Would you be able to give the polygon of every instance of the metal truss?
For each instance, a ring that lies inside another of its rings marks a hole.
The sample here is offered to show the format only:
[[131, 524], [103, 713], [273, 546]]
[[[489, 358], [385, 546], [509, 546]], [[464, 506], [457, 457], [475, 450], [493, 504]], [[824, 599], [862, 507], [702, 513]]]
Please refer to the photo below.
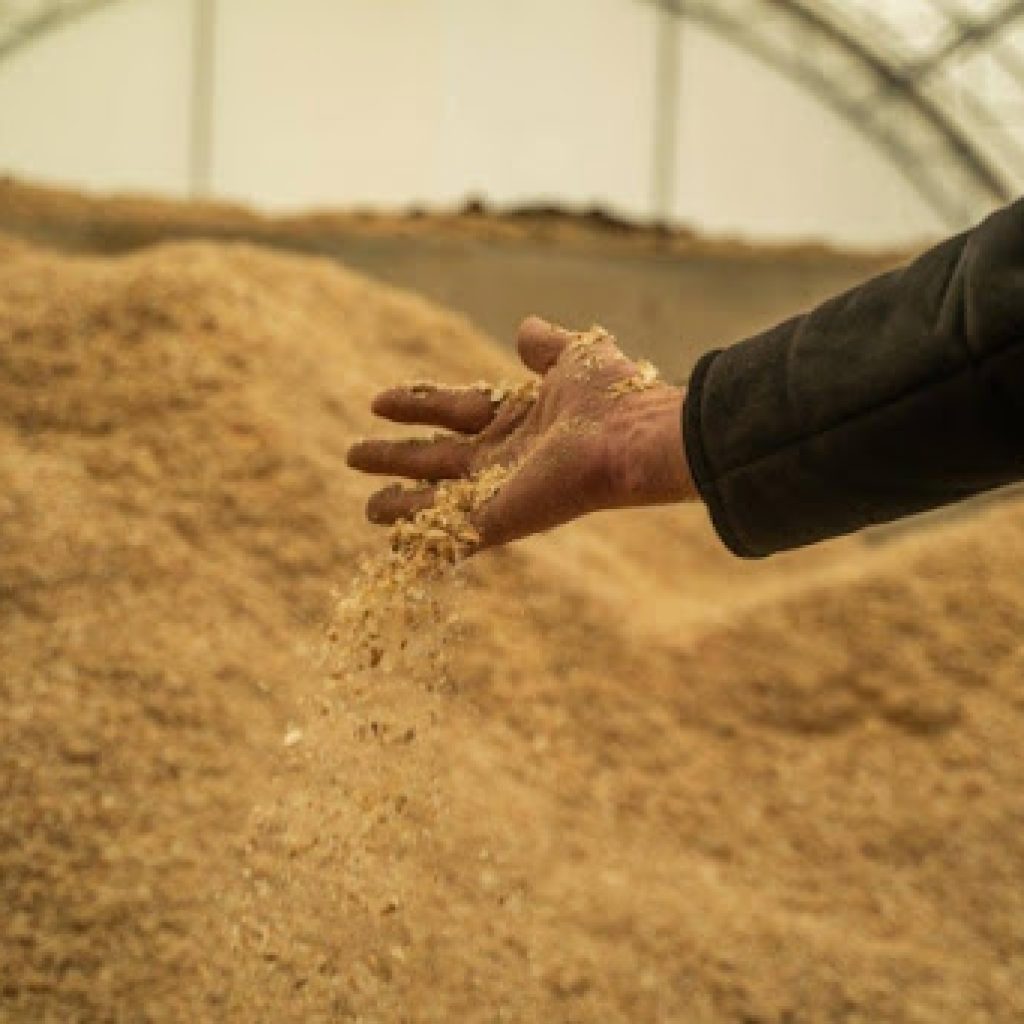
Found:
[[[213, 137], [213, 110], [212, 91], [214, 48], [215, 0], [191, 0], [193, 19], [192, 78], [190, 112], [189, 175], [191, 193], [195, 196], [202, 196], [208, 191]], [[118, 0], [0, 0], [0, 62], [47, 33], [111, 4]]]
[[[878, 147], [951, 226], [964, 226], [1024, 188], [1024, 0], [641, 0], [673, 16], [700, 22], [806, 88]], [[0, 0], [0, 62], [50, 32], [118, 0]], [[884, 10], [907, 12], [914, 8], [931, 15], [933, 30], [925, 46], [911, 44], [897, 21], [885, 19]], [[674, 147], [666, 143], [656, 149], [667, 162]], [[209, 0], [196, 0], [197, 12], [213, 7]], [[656, 178], [668, 180], [668, 168], [655, 169]], [[202, 75], [197, 75], [196, 95], [201, 97]], [[675, 105], [666, 101], [663, 108], [671, 112]]]
[[21, 48], [37, 40], [48, 32], [69, 23], [117, 0], [0, 0], [0, 62], [8, 58]]
[[[1024, 187], [1024, 51], [998, 44], [1000, 36], [1024, 23], [1024, 0], [1003, 0], [966, 14], [962, 0], [933, 0], [931, 7], [943, 32], [923, 51], [906, 45], [882, 18], [872, 19], [871, 7], [862, 0], [643, 0], [677, 16], [698, 21], [808, 89], [881, 150], [931, 206], [953, 227], [965, 226]], [[1005, 110], [961, 73], [963, 62], [982, 51], [997, 64], [1005, 94], [1008, 89], [1021, 104], [1013, 111]]]

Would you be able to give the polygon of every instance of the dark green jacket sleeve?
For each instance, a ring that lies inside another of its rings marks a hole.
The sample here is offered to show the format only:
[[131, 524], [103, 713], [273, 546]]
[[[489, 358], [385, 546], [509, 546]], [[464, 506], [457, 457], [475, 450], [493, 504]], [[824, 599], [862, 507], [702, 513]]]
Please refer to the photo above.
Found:
[[691, 471], [723, 542], [738, 555], [757, 558], [943, 505], [1024, 478], [1024, 203], [1023, 199], [991, 216], [974, 230], [944, 242], [908, 266], [875, 279], [765, 333], [703, 357], [691, 376], [684, 412], [684, 435]]

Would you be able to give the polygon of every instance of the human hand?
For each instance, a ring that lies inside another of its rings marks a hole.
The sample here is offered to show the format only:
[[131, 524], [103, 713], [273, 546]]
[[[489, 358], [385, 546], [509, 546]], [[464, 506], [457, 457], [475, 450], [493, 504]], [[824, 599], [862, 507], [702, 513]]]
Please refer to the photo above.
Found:
[[685, 501], [698, 497], [685, 457], [680, 423], [685, 390], [659, 381], [651, 365], [628, 360], [605, 331], [571, 332], [531, 316], [518, 329], [518, 349], [523, 362], [540, 380], [501, 397], [488, 385], [454, 388], [426, 383], [392, 388], [375, 397], [372, 412], [390, 421], [442, 427], [454, 433], [398, 441], [366, 440], [351, 446], [348, 465], [365, 472], [421, 481], [411, 488], [395, 484], [373, 494], [366, 509], [369, 521], [386, 526], [433, 505], [440, 481], [472, 477], [497, 465], [511, 470], [499, 490], [473, 514], [481, 548], [499, 545], [552, 528], [595, 510]]

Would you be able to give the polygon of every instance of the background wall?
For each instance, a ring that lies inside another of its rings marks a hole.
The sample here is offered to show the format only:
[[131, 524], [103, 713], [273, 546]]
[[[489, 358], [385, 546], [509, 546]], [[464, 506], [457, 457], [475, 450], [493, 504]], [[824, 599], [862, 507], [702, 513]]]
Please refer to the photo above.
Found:
[[[314, 206], [449, 204], [475, 193], [499, 204], [547, 199], [572, 204], [602, 203], [634, 217], [651, 215], [655, 12], [632, 0], [381, 0], [219, 0], [217, 8], [210, 192], [280, 210]], [[816, 237], [853, 245], [906, 244], [943, 231], [936, 217], [874, 149], [812, 97], [694, 24], [683, 27], [675, 217], [708, 231], [764, 238]], [[186, 0], [124, 1], [48, 36], [0, 66], [0, 171], [103, 190], [137, 190], [183, 195], [189, 192], [189, 115], [194, 5]]]

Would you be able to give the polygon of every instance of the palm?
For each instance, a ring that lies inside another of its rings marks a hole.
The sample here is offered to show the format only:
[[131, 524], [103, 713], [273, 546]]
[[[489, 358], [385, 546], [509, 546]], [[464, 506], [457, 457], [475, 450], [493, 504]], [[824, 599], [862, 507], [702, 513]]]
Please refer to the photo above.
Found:
[[374, 401], [374, 412], [393, 421], [445, 427], [454, 432], [429, 439], [360, 442], [350, 451], [349, 462], [358, 469], [426, 482], [415, 488], [389, 487], [371, 497], [367, 513], [373, 522], [392, 523], [432, 504], [438, 481], [471, 476], [497, 465], [512, 470], [497, 494], [479, 511], [477, 524], [486, 547], [545, 530], [599, 508], [686, 498], [684, 477], [675, 465], [667, 468], [674, 479], [654, 481], [652, 493], [635, 493], [621, 471], [621, 441], [644, 427], [653, 410], [678, 406], [682, 393], [655, 381], [642, 365], [626, 360], [610, 336], [597, 330], [584, 335], [562, 331], [534, 318], [520, 328], [519, 347], [524, 363], [541, 378], [503, 397], [483, 387], [449, 388], [421, 385], [387, 390]]

